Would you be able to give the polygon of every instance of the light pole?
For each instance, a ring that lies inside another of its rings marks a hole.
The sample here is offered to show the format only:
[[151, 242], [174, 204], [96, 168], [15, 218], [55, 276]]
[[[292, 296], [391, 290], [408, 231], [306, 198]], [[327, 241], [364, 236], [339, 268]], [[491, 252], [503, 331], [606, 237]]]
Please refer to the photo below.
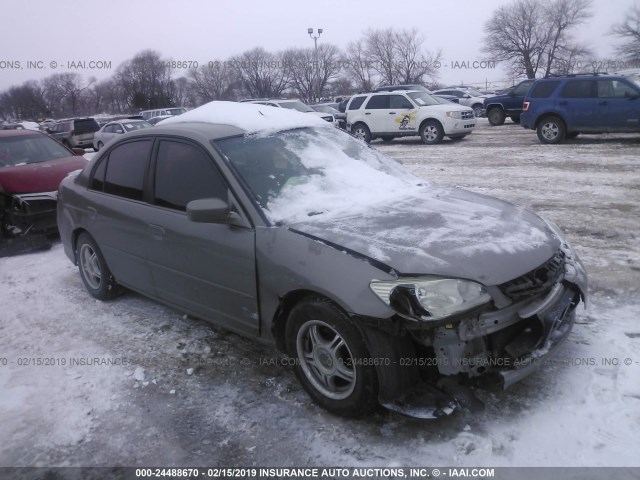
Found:
[[314, 97], [314, 101], [319, 100], [320, 88], [319, 63], [318, 58], [318, 53], [317, 40], [323, 32], [322, 28], [317, 28], [317, 35], [314, 35], [314, 28], [308, 28], [308, 33], [310, 37], [314, 40], [315, 50], [315, 63], [316, 77]]

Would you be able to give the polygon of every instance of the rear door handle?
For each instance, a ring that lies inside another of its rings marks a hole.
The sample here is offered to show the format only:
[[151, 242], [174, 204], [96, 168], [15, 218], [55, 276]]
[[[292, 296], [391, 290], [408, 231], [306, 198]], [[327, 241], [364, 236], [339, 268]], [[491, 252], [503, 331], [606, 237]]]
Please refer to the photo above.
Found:
[[371, 115], [371, 112], [365, 112], [365, 115]]
[[165, 233], [165, 229], [158, 225], [153, 224], [149, 224], [148, 227], [154, 237], [154, 238], [161, 239], [164, 237]]
[[397, 113], [395, 112], [388, 112], [389, 115], [394, 115]]

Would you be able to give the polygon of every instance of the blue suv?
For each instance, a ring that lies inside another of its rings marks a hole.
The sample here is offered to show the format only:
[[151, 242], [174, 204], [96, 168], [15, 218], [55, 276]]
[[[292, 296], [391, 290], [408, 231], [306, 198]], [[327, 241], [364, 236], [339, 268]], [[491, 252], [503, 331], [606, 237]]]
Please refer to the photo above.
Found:
[[524, 100], [521, 118], [521, 126], [528, 129], [535, 129], [541, 142], [547, 144], [557, 144], [568, 138], [574, 138], [581, 133], [630, 132], [640, 132], [640, 79], [636, 77], [627, 77], [604, 74], [573, 75], [550, 77], [537, 80], [532, 86]]

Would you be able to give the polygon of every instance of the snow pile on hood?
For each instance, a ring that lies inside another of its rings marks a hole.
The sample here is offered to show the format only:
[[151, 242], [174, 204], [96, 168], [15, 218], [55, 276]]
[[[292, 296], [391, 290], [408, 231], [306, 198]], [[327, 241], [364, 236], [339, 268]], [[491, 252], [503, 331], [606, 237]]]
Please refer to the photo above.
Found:
[[318, 126], [328, 126], [327, 122], [316, 116], [284, 108], [248, 103], [242, 103], [223, 101], [213, 101], [198, 108], [162, 121], [162, 126], [174, 123], [197, 122], [231, 125], [250, 133], [257, 132], [272, 132], [296, 128]]

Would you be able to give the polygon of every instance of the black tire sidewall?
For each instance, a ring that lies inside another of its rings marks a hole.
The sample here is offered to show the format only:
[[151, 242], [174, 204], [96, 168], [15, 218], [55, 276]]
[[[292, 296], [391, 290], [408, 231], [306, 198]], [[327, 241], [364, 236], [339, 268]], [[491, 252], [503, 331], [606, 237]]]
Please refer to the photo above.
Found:
[[[506, 118], [503, 110], [498, 107], [494, 107], [489, 110], [487, 114], [487, 119], [488, 117], [489, 123], [493, 126], [500, 126], [504, 124]], [[495, 115], [498, 121], [491, 121]]]
[[363, 129], [365, 133], [365, 137], [363, 140], [366, 144], [370, 143], [372, 137], [371, 136], [371, 132], [367, 125], [361, 122], [357, 122], [352, 128], [352, 133], [354, 133], [356, 129], [361, 128]]
[[[558, 144], [562, 142], [565, 138], [566, 132], [566, 128], [563, 121], [559, 117], [553, 116], [548, 116], [543, 118], [542, 118], [537, 127], [536, 131], [539, 139], [541, 143], [548, 144]], [[542, 133], [542, 130], [544, 123], [554, 122], [558, 127], [558, 134], [555, 139], [551, 141], [545, 138]]]

